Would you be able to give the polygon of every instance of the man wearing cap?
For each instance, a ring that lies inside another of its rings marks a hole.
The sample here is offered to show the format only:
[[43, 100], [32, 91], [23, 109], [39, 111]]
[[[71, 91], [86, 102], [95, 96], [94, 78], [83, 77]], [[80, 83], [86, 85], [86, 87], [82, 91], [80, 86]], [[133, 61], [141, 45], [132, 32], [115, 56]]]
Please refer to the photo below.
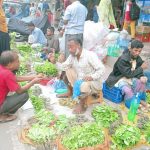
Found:
[[28, 39], [28, 43], [32, 45], [32, 48], [41, 47], [45, 46], [47, 44], [47, 40], [45, 36], [44, 37], [44, 33], [41, 31], [42, 30], [36, 27], [35, 26], [31, 21], [28, 25], [30, 32], [31, 30], [31, 34], [30, 34]]

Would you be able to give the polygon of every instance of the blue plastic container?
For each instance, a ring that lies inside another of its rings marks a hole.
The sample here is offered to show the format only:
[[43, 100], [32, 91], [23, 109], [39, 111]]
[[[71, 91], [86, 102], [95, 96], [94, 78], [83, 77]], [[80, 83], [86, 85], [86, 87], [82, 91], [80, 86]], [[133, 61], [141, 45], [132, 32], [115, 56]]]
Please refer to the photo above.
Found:
[[105, 82], [103, 84], [103, 90], [102, 88], [103, 96], [104, 98], [109, 100], [115, 103], [121, 103], [123, 101], [124, 97], [122, 94], [121, 90], [120, 89], [116, 87], [110, 88], [107, 86]]

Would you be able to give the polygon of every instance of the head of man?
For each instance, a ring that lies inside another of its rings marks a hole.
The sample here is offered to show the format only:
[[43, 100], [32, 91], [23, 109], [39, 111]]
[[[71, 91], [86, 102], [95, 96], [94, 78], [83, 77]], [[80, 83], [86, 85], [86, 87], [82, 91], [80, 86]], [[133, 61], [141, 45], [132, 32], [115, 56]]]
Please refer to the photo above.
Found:
[[137, 40], [135, 40], [131, 42], [131, 48], [130, 49], [131, 57], [135, 59], [139, 56], [142, 50], [142, 49], [144, 46], [142, 42]]
[[80, 55], [82, 51], [82, 41], [80, 39], [76, 38], [71, 38], [73, 39], [70, 39], [68, 43], [68, 47], [69, 51], [72, 56], [80, 56]]
[[1, 65], [7, 68], [12, 71], [14, 71], [18, 70], [20, 65], [19, 58], [16, 52], [12, 51], [6, 51], [2, 52], [2, 53], [0, 57], [0, 65]]
[[33, 22], [30, 22], [28, 25], [29, 30], [32, 32], [35, 28], [35, 26]]
[[47, 30], [47, 36], [55, 35], [54, 34], [55, 30], [54, 27], [48, 27]]

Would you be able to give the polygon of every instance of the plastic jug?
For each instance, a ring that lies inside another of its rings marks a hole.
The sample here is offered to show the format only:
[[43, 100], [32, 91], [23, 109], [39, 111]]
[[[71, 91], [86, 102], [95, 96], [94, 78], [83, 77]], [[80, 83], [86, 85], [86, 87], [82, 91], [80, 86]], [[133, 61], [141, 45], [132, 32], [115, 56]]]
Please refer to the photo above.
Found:
[[133, 99], [131, 103], [131, 104], [128, 114], [128, 120], [133, 122], [136, 116], [139, 105], [140, 100], [139, 99], [139, 93], [137, 93], [135, 97]]

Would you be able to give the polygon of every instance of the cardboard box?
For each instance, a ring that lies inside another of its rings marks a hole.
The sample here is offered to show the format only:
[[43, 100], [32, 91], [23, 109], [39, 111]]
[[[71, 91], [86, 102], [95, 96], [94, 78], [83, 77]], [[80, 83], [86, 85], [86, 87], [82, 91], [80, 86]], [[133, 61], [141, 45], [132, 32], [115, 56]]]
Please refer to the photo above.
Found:
[[141, 34], [146, 33], [150, 33], [150, 27], [149, 26], [145, 26], [141, 25], [142, 26], [137, 26], [136, 29], [136, 33]]

